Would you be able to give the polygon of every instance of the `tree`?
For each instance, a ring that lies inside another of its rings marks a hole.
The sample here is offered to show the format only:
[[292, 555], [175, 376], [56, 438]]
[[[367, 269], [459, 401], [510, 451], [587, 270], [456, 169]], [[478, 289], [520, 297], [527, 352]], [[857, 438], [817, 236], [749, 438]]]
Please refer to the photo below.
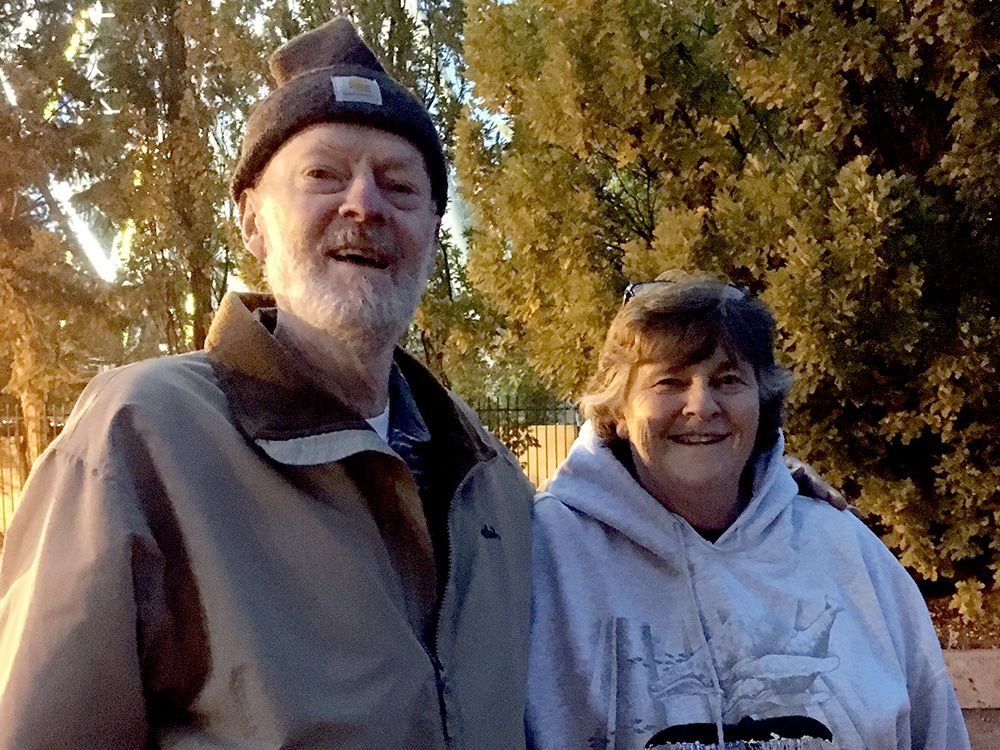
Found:
[[[437, 121], [446, 151], [450, 150], [454, 123], [467, 96], [460, 45], [465, 6], [446, 0], [420, 0], [415, 13], [405, 0], [366, 0], [355, 3], [277, 3], [248, 10], [243, 4], [146, 0], [137, 4], [107, 0], [99, 17], [88, 3], [38, 4], [9, 16], [9, 28], [30, 17], [17, 43], [8, 43], [9, 68], [32, 71], [32, 89], [44, 92], [43, 106], [58, 105], [54, 120], [68, 144], [58, 174], [78, 189], [75, 204], [108, 243], [127, 236], [121, 281], [130, 314], [146, 322], [136, 334], [135, 353], [177, 352], [202, 346], [211, 314], [234, 272], [253, 289], [264, 287], [260, 266], [242, 248], [226, 188], [249, 106], [267, 89], [266, 56], [284, 41], [340, 12], [350, 16], [392, 76], [421, 95]], [[407, 346], [444, 379], [471, 393], [485, 388], [485, 374], [503, 354], [503, 336], [496, 333], [496, 316], [482, 307], [485, 299], [465, 283], [462, 247], [445, 233], [439, 265]]]
[[972, 614], [1000, 577], [1000, 424], [995, 416], [1000, 405], [1000, 325], [997, 161], [1000, 156], [1000, 13], [990, 1], [956, 0], [946, 3], [870, 0], [730, 0], [664, 3], [653, 0], [517, 0], [511, 4], [480, 0], [467, 11], [465, 54], [480, 106], [459, 123], [458, 171], [478, 220], [468, 262], [470, 280], [522, 331], [529, 361], [567, 397], [579, 395], [625, 284], [674, 268], [724, 273], [767, 301], [776, 312], [783, 358], [796, 374], [787, 423], [790, 446], [882, 519], [885, 539], [922, 578], [956, 583], [955, 605]]
[[[6, 107], [0, 111], [0, 314], [5, 322], [0, 337], [0, 356], [9, 375], [3, 389], [15, 395], [20, 403], [27, 438], [21, 448], [23, 474], [48, 440], [42, 420], [46, 403], [50, 398], [72, 398], [95, 371], [95, 361], [117, 362], [124, 320], [118, 300], [95, 274], [50, 187], [51, 180], [79, 144], [61, 134], [56, 124], [42, 116], [48, 105], [43, 89], [29, 71], [5, 65], [0, 71], [5, 84], [20, 94], [16, 99], [5, 93]], [[0, 23], [0, 36], [9, 40], [8, 30]]]
[[[421, 0], [414, 4], [405, 0], [361, 0], [357, 2], [301, 3], [295, 16], [283, 19], [281, 41], [322, 23], [338, 13], [349, 17], [392, 77], [422, 97], [436, 123], [446, 155], [452, 154], [455, 124], [468, 97], [470, 86], [464, 75], [465, 65], [462, 50], [462, 30], [465, 19], [464, 4], [450, 0]], [[519, 352], [508, 345], [515, 338], [508, 323], [466, 279], [464, 238], [442, 231], [438, 261], [410, 332], [404, 338], [404, 347], [423, 361], [444, 383], [466, 398], [473, 399], [514, 389], [531, 376]]]
[[[135, 314], [144, 316], [165, 351], [177, 352], [202, 345], [214, 306], [225, 289], [238, 241], [225, 188], [246, 101], [259, 85], [260, 40], [243, 31], [253, 14], [234, 4], [156, 0], [140, 3], [111, 2], [101, 3], [38, 4], [24, 9], [15, 20], [22, 32], [5, 53], [5, 69], [29, 71], [32, 84], [44, 96], [44, 106], [35, 110], [39, 126], [55, 127], [66, 146], [59, 163], [49, 164], [50, 178], [70, 184], [75, 192], [74, 204], [107, 246], [124, 237], [121, 282]], [[31, 91], [16, 89], [19, 100]]]
[[[466, 279], [463, 239], [445, 231], [441, 235], [439, 258], [413, 325], [403, 344], [424, 362], [443, 382], [470, 400], [513, 389], [531, 376], [518, 352], [509, 346], [513, 336], [510, 325]], [[420, 95], [434, 118], [447, 156], [453, 153], [455, 124], [469, 95], [462, 49], [462, 30], [465, 19], [464, 4], [447, 0], [419, 0], [414, 14], [409, 3], [402, 0], [364, 0], [357, 2], [335, 4], [335, 11], [349, 16], [392, 77]], [[329, 4], [320, 4], [312, 17], [302, 19], [305, 28], [318, 24], [329, 15]]]

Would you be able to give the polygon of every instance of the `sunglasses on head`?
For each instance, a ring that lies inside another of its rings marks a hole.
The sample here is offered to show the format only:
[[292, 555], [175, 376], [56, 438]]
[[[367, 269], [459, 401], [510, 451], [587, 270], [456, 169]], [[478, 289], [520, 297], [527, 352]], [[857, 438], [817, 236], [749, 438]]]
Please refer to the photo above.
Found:
[[[673, 280], [666, 279], [632, 283], [625, 288], [622, 302], [623, 307], [641, 288], [656, 285], [679, 283]], [[730, 300], [742, 300], [748, 296], [747, 291], [741, 287], [730, 283], [727, 288], [723, 298]]]

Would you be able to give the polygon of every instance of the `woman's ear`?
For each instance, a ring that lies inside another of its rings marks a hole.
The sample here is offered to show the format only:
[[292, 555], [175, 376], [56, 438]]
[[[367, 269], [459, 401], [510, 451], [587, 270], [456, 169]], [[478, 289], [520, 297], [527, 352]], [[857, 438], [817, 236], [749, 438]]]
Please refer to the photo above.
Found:
[[239, 201], [240, 222], [241, 234], [245, 248], [261, 262], [266, 261], [267, 249], [264, 234], [263, 218], [259, 205], [259, 197], [254, 193], [253, 188], [247, 188], [241, 195]]

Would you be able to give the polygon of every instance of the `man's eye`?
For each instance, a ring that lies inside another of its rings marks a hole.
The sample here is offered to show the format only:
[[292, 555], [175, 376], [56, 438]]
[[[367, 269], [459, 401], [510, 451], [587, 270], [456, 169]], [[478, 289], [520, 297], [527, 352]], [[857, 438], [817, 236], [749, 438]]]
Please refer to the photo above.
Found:
[[717, 380], [718, 383], [723, 386], [730, 386], [741, 385], [744, 383], [744, 379], [739, 375], [735, 373], [728, 373], [720, 376]]
[[309, 167], [305, 172], [306, 177], [311, 180], [329, 182], [342, 183], [346, 179], [345, 174], [341, 171], [333, 168], [321, 166]]
[[414, 186], [407, 182], [389, 181], [386, 187], [387, 187], [388, 191], [395, 194], [404, 195], [412, 195], [415, 191]]

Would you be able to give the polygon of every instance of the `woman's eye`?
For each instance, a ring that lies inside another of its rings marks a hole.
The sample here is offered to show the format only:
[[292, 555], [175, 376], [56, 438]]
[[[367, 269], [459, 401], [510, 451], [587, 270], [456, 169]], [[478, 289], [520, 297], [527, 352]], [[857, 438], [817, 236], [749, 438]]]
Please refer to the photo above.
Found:
[[744, 383], [744, 379], [739, 375], [735, 373], [728, 373], [720, 376], [717, 381], [721, 386], [730, 386], [741, 385]]
[[657, 381], [656, 385], [663, 388], [672, 389], [678, 389], [684, 387], [684, 382], [681, 378], [673, 377], [662, 377]]

